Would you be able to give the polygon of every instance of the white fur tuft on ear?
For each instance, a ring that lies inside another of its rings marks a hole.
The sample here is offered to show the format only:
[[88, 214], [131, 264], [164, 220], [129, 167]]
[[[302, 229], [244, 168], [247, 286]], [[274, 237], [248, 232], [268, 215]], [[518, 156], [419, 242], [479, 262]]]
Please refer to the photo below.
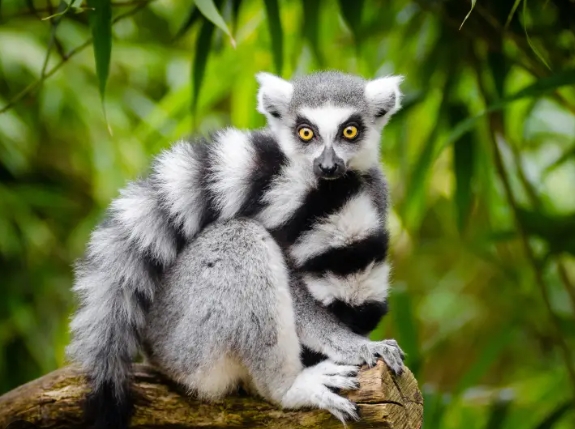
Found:
[[375, 117], [376, 121], [387, 122], [380, 119], [387, 119], [401, 108], [401, 99], [402, 95], [399, 86], [403, 80], [403, 76], [387, 76], [369, 81], [365, 87], [365, 97]]
[[257, 109], [259, 112], [269, 117], [280, 118], [286, 111], [293, 94], [293, 85], [289, 82], [272, 74], [264, 72], [260, 72], [255, 76], [260, 86], [257, 97], [258, 102]]

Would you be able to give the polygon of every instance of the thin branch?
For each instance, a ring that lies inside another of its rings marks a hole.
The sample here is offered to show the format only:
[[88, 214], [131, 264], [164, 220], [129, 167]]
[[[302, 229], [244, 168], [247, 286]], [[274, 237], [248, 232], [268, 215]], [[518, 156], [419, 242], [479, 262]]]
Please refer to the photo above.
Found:
[[[7, 111], [25, 97], [41, 86], [44, 80], [51, 76], [63, 66], [66, 62], [92, 44], [92, 38], [90, 38], [80, 45], [74, 48], [57, 64], [48, 71], [38, 80], [30, 84], [15, 96], [4, 106], [0, 110], [0, 114], [1, 114]], [[155, 0], [146, 0], [138, 2], [138, 6], [131, 10], [117, 16], [112, 21], [113, 24], [136, 13]]]
[[[23, 10], [19, 12], [16, 12], [11, 15], [5, 17], [4, 21], [8, 21], [9, 19], [32, 16], [39, 19], [44, 18], [39, 15], [39, 13], [46, 13], [48, 17], [52, 14], [53, 6], [50, 2], [50, 6], [45, 7], [41, 8], [34, 8], [34, 11], [30, 10]], [[123, 7], [137, 6], [144, 5], [150, 2], [150, 0], [129, 0], [125, 1], [112, 1], [111, 3], [112, 7], [120, 8]], [[86, 8], [89, 6], [82, 4], [76, 7]], [[31, 1], [27, 0], [29, 2]]]

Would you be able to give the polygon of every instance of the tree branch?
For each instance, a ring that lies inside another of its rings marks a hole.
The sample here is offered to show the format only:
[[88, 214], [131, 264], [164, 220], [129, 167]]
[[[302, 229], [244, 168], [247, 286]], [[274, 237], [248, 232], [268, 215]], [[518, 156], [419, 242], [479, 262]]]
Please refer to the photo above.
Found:
[[[135, 365], [134, 386], [136, 409], [131, 427], [156, 429], [165, 428], [269, 428], [342, 428], [342, 424], [326, 411], [283, 411], [265, 401], [245, 395], [230, 396], [218, 403], [202, 402], [183, 393], [180, 387], [167, 380], [148, 365]], [[53, 429], [74, 429], [83, 427], [81, 417], [82, 402], [87, 390], [83, 374], [73, 367], [66, 367], [22, 386], [0, 397], [0, 427], [4, 428], [18, 420]], [[374, 368], [362, 368], [360, 375], [361, 390], [347, 393], [348, 397], [359, 405], [361, 421], [349, 425], [353, 428], [418, 429], [422, 428], [423, 400], [415, 379], [409, 369], [400, 377], [393, 376], [381, 360]], [[14, 424], [14, 428], [27, 427]]]

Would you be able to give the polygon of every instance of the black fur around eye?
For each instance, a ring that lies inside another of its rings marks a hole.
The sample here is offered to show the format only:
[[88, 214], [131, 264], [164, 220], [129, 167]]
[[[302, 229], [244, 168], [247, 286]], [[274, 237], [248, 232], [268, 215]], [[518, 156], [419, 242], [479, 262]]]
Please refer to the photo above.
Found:
[[354, 114], [341, 124], [338, 131], [339, 136], [344, 140], [348, 142], [354, 142], [360, 139], [363, 133], [366, 129], [365, 124], [362, 118], [359, 114]]

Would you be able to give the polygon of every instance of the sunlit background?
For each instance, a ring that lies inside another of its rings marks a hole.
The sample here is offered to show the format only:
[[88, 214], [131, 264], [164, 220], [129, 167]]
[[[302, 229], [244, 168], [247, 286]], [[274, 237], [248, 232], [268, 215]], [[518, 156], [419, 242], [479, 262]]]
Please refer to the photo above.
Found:
[[[73, 261], [82, 254], [88, 235], [119, 188], [146, 170], [151, 156], [184, 135], [205, 133], [228, 124], [247, 129], [264, 125], [263, 117], [255, 111], [256, 72], [266, 70], [289, 77], [319, 69], [337, 69], [370, 77], [393, 73], [404, 74], [404, 109], [392, 119], [383, 136], [381, 158], [391, 185], [393, 207], [391, 215], [393, 279], [390, 313], [374, 334], [374, 338], [395, 337], [408, 354], [407, 360], [425, 395], [425, 429], [539, 429], [575, 427], [575, 46], [575, 3], [571, 0], [388, 0], [342, 1], [328, 0], [222, 0], [214, 1], [232, 37], [213, 25], [192, 2], [169, 0], [113, 1], [112, 54], [103, 111], [93, 49], [86, 5], [80, 0], [67, 13], [43, 20], [67, 7], [56, 0], [2, 0], [0, 10], [0, 394], [66, 364], [67, 324], [75, 304], [71, 292]], [[101, 34], [96, 37], [100, 50], [106, 43]]]

